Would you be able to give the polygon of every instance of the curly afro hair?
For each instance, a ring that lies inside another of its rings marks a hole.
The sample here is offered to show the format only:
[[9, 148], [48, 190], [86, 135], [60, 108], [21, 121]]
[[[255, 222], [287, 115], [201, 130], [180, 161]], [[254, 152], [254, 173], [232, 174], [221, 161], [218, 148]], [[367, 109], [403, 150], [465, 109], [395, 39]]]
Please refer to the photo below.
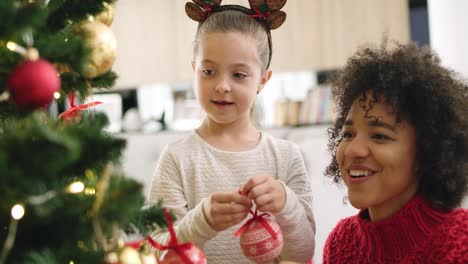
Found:
[[407, 121], [414, 126], [416, 134], [416, 153], [419, 166], [419, 192], [434, 206], [445, 209], [450, 209], [459, 206], [467, 190], [468, 159], [467, 155], [468, 111], [468, 86], [462, 82], [454, 72], [441, 66], [439, 58], [428, 48], [419, 48], [414, 44], [397, 44], [393, 47], [389, 47], [388, 42], [379, 47], [363, 47], [348, 60], [345, 68], [335, 74], [332, 80], [332, 89], [337, 109], [337, 117], [335, 123], [328, 130], [329, 141], [328, 149], [332, 156], [332, 160], [325, 172], [326, 176], [333, 178], [336, 183], [342, 181], [336, 157], [337, 148], [341, 141], [342, 127], [353, 102], [370, 92], [374, 100], [381, 98], [392, 107], [396, 116], [397, 122]]

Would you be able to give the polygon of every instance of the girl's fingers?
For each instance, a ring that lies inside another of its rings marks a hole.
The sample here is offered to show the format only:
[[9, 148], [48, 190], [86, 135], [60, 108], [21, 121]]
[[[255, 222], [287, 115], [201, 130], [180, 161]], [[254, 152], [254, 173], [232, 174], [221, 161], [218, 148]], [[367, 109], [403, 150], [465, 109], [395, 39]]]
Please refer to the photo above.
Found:
[[247, 194], [250, 199], [256, 200], [258, 197], [271, 192], [272, 191], [272, 187], [270, 183], [267, 182], [257, 185], [250, 190], [248, 194]]
[[234, 193], [230, 192], [215, 192], [211, 194], [211, 198], [214, 202], [221, 203], [229, 203], [233, 201], [234, 197]]
[[234, 203], [241, 204], [250, 208], [251, 206], [251, 201], [247, 196], [243, 195], [233, 192], [217, 192], [212, 194], [211, 198], [214, 202], [223, 204], [224, 203]]
[[222, 228], [227, 228], [237, 224], [244, 220], [247, 215], [247, 213], [237, 213], [235, 214], [223, 215], [219, 215], [214, 219], [217, 224], [218, 225], [224, 227]]
[[240, 204], [249, 208], [251, 208], [252, 204], [252, 202], [250, 198], [244, 195], [238, 194], [234, 194], [232, 198], [233, 198], [232, 201], [234, 203]]
[[279, 205], [277, 203], [273, 202], [270, 202], [268, 203], [258, 207], [258, 209], [262, 212], [276, 213], [278, 213], [280, 210]]
[[262, 210], [259, 208], [269, 203], [273, 202], [273, 198], [271, 194], [266, 193], [266, 194], [261, 195], [255, 198], [254, 200], [256, 205], [259, 210]]
[[249, 211], [251, 207], [236, 203], [225, 203], [221, 204], [217, 204], [213, 209], [215, 212], [216, 213], [226, 215], [235, 214], [240, 213], [249, 212]]
[[247, 195], [250, 193], [251, 189], [258, 185], [262, 184], [268, 180], [272, 176], [260, 174], [262, 175], [257, 175], [252, 177], [242, 186], [241, 193]]

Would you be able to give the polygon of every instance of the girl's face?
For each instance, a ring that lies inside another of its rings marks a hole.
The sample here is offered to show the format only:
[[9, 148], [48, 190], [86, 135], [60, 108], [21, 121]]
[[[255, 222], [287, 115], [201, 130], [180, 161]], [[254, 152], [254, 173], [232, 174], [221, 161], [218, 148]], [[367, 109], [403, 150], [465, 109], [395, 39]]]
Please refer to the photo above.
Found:
[[228, 33], [208, 33], [201, 37], [198, 51], [192, 66], [194, 70], [194, 85], [199, 102], [210, 119], [221, 124], [228, 124], [239, 121], [250, 121], [250, 110], [255, 101], [257, 93], [260, 92], [271, 76], [271, 71], [262, 72], [261, 65], [257, 50], [257, 44], [253, 38], [237, 32], [230, 32]]
[[[342, 140], [338, 147], [336, 156], [342, 177], [348, 189], [349, 200], [353, 206], [359, 209], [369, 208], [370, 217], [372, 221], [378, 221], [387, 218], [396, 212], [416, 194], [418, 187], [416, 152], [416, 141], [414, 127], [406, 121], [402, 121], [398, 124], [390, 106], [378, 102], [373, 104], [366, 118], [365, 112], [359, 104], [359, 99], [354, 102], [347, 116], [343, 129]], [[370, 106], [370, 94], [367, 94], [366, 108]]]

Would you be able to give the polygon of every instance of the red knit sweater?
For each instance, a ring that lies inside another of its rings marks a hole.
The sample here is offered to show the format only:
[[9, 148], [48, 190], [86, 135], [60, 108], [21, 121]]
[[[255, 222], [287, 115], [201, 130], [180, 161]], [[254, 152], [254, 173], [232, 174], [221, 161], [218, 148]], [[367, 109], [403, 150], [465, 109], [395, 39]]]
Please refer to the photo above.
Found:
[[420, 196], [416, 196], [394, 215], [387, 219], [374, 223], [369, 221], [368, 210], [363, 210], [357, 215], [341, 220], [331, 233], [328, 238], [324, 248], [323, 263], [420, 263], [468, 263], [468, 209], [456, 209], [446, 212], [434, 209]]

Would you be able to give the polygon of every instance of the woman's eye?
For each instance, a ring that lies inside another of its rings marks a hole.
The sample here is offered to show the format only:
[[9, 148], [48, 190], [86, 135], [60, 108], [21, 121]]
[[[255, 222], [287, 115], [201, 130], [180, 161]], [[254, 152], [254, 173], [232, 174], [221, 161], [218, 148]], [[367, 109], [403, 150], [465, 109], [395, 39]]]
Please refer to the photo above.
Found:
[[214, 71], [210, 69], [203, 69], [202, 72], [204, 75], [209, 76], [214, 74]]
[[234, 73], [233, 75], [235, 78], [242, 79], [246, 77], [248, 75], [241, 73]]
[[375, 134], [373, 134], [372, 137], [374, 139], [381, 141], [391, 140], [391, 138], [383, 134], [377, 133]]
[[348, 140], [352, 138], [353, 136], [352, 132], [346, 131], [345, 130], [342, 134], [342, 139], [344, 140]]

